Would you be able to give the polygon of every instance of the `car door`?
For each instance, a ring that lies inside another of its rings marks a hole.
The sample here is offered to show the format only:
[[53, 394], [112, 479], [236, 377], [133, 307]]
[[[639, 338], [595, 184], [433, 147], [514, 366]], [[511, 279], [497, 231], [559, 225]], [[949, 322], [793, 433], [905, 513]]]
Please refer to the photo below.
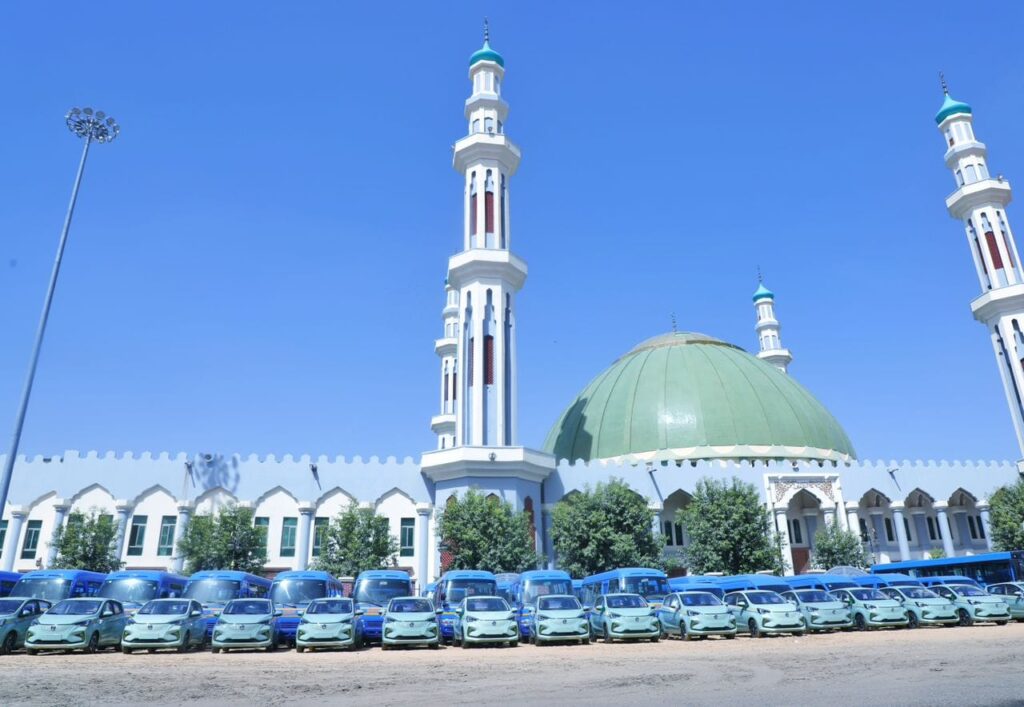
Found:
[[601, 633], [604, 629], [604, 619], [605, 597], [602, 595], [596, 599], [590, 618], [591, 625], [596, 633]]
[[[194, 641], [198, 644], [203, 642], [206, 629], [206, 622], [202, 614], [203, 613], [201, 604], [193, 600], [189, 606], [189, 616], [191, 617], [190, 630]], [[195, 615], [197, 611], [199, 615]]]
[[29, 625], [39, 615], [39, 604], [38, 600], [30, 600], [25, 602], [19, 610], [15, 623], [14, 629], [16, 633], [15, 642], [17, 646], [23, 642]]
[[680, 603], [678, 595], [674, 594], [670, 594], [656, 611], [656, 615], [665, 629], [671, 628], [677, 630], [679, 626], [679, 610]]

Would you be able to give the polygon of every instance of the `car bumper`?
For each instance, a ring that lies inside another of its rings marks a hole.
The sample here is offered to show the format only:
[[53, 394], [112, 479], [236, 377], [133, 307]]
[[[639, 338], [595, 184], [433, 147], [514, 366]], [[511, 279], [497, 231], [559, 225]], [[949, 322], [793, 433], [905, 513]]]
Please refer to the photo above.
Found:
[[975, 607], [971, 614], [975, 621], [1007, 621], [1011, 619], [1011, 614], [1005, 609], [1000, 608], [996, 609], [985, 607]]
[[734, 634], [738, 631], [734, 620], [713, 619], [705, 617], [689, 617], [685, 624], [686, 632], [692, 635], [725, 635]]
[[539, 642], [552, 641], [577, 640], [589, 637], [589, 627], [585, 619], [569, 619], [564, 621], [560, 619], [541, 622], [536, 625], [536, 630], [533, 634], [534, 639]]
[[382, 643], [391, 645], [406, 644], [430, 644], [439, 643], [442, 633], [434, 626], [408, 626], [396, 625], [404, 622], [393, 622], [384, 625], [382, 633]]
[[392, 637], [385, 634], [382, 637], [382, 645], [433, 645], [438, 644], [440, 640], [439, 636], [427, 637], [419, 636], [421, 637], [408, 636]]
[[75, 637], [74, 639], [68, 640], [63, 639], [43, 640], [39, 640], [27, 639], [24, 643], [25, 649], [44, 650], [73, 650], [84, 649], [87, 645], [88, 639]]
[[258, 639], [218, 639], [215, 637], [211, 643], [212, 647], [224, 650], [231, 649], [260, 648], [266, 648], [272, 645], [274, 638]]
[[326, 629], [312, 628], [306, 628], [300, 625], [296, 635], [295, 643], [297, 647], [334, 647], [338, 648], [351, 647], [355, 645], [355, 632], [351, 627], [347, 630], [335, 627]]
[[273, 644], [275, 636], [274, 627], [264, 626], [259, 628], [253, 628], [243, 631], [234, 631], [215, 628], [211, 642], [211, 647], [224, 649], [237, 648], [264, 648]]
[[185, 638], [184, 632], [178, 635], [173, 637], [153, 635], [141, 635], [135, 634], [131, 635], [126, 633], [122, 637], [122, 646], [129, 649], [140, 648], [146, 649], [171, 648], [177, 648], [183, 645]]
[[59, 630], [51, 631], [47, 628], [43, 630], [29, 631], [26, 636], [25, 643], [25, 648], [42, 650], [51, 649], [70, 650], [85, 648], [91, 634], [97, 630], [92, 627], [76, 627], [78, 630]]
[[959, 623], [959, 616], [955, 613], [927, 613], [922, 612], [918, 614], [918, 620], [921, 625], [946, 625]]
[[905, 613], [887, 612], [883, 613], [871, 612], [864, 615], [865, 619], [865, 624], [870, 627], [883, 627], [887, 626], [904, 627], [908, 625], [909, 619]]
[[852, 616], [846, 615], [838, 616], [813, 616], [807, 617], [808, 629], [831, 629], [848, 628], [853, 626], [853, 621]]
[[613, 638], [625, 639], [632, 638], [647, 638], [660, 637], [662, 631], [660, 623], [655, 623], [645, 622], [641, 623], [623, 622], [616, 620], [606, 621], [609, 636]]
[[463, 634], [460, 638], [468, 643], [490, 643], [512, 641], [519, 641], [519, 630], [517, 622], [500, 622], [496, 625], [479, 625], [484, 622], [477, 622], [473, 624], [467, 624], [463, 626]]

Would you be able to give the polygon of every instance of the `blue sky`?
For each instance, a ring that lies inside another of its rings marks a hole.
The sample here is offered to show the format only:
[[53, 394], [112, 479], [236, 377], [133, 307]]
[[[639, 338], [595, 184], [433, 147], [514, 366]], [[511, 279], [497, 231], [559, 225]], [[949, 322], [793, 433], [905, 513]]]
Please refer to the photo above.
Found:
[[[8, 4], [0, 37], [0, 78], [7, 96], [0, 156], [0, 332], [0, 434], [8, 434], [80, 147], [61, 124], [70, 105], [94, 105], [123, 123], [121, 138], [91, 154], [21, 447], [30, 455], [73, 449], [415, 456], [435, 445], [428, 423], [437, 406], [438, 366], [431, 344], [440, 333], [446, 260], [461, 244], [461, 179], [451, 168], [451, 145], [464, 131], [468, 55], [480, 45], [481, 13], [490, 14], [494, 47], [507, 58], [508, 133], [523, 149], [523, 164], [511, 184], [513, 249], [530, 264], [530, 276], [519, 299], [520, 442], [538, 446], [563, 408], [590, 379], [639, 341], [669, 329], [673, 311], [681, 326], [755, 349], [751, 301], [759, 265], [776, 295], [784, 342], [796, 356], [791, 372], [834, 412], [864, 458], [1016, 458], [1018, 453], [988, 338], [968, 309], [979, 288], [961, 227], [944, 212], [943, 198], [953, 190], [933, 116], [942, 99], [936, 72], [944, 68], [954, 95], [974, 106], [976, 134], [989, 145], [991, 171], [1024, 181], [1024, 60], [1018, 42], [1024, 7], [1002, 3], [833, 3], [494, 3], [109, 3], [92, 15], [40, 2]], [[1024, 229], [1024, 213], [1010, 207], [1011, 226]]]

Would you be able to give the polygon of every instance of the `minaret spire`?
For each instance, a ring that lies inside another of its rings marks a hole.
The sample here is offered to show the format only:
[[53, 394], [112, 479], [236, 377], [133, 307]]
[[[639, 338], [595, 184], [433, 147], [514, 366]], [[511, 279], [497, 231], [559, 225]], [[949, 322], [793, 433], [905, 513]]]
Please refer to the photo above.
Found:
[[940, 71], [939, 74], [940, 80], [944, 95], [948, 97], [949, 93], [948, 86], [946, 80], [942, 71]]
[[485, 45], [489, 45], [489, 37], [490, 39], [489, 30], [489, 22], [487, 17], [484, 17], [483, 26], [483, 40]]
[[757, 321], [755, 327], [759, 342], [759, 350], [757, 357], [775, 366], [784, 373], [788, 373], [788, 366], [792, 360], [792, 354], [782, 346], [780, 339], [781, 326], [775, 317], [774, 304], [774, 293], [764, 286], [760, 267], [758, 267], [758, 281], [759, 285], [753, 296], [753, 301], [757, 316]]

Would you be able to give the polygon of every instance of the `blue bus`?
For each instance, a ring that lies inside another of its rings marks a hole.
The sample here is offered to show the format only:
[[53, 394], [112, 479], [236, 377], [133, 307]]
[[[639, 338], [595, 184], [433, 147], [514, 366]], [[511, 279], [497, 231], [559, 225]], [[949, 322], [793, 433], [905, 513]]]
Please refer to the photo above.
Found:
[[22, 575], [17, 572], [6, 572], [0, 571], [0, 598], [9, 596], [15, 584], [19, 581]]
[[747, 574], [741, 575], [724, 576], [718, 579], [716, 583], [726, 593], [738, 591], [751, 590], [771, 591], [779, 593], [788, 591], [792, 588], [786, 581], [777, 576], [769, 575]]
[[969, 585], [980, 589], [984, 589], [978, 582], [968, 577], [957, 575], [942, 575], [940, 576], [933, 576], [921, 578], [921, 583], [926, 587], [930, 588], [939, 585]]
[[823, 573], [819, 574], [809, 574], [786, 577], [784, 581], [792, 589], [816, 589], [828, 591], [861, 587], [854, 581], [854, 577]]
[[37, 570], [23, 574], [11, 591], [12, 597], [29, 597], [46, 600], [54, 603], [67, 598], [87, 597], [96, 595], [107, 575], [100, 573], [83, 570], [65, 569]]
[[295, 636], [300, 619], [298, 611], [305, 608], [312, 600], [327, 597], [344, 597], [344, 587], [338, 579], [326, 572], [313, 570], [283, 571], [276, 575], [272, 583], [269, 596], [276, 608], [282, 610], [282, 615], [278, 619], [277, 624], [279, 635], [283, 641], [294, 644]]
[[901, 586], [923, 586], [919, 580], [913, 577], [904, 574], [892, 572], [894, 573], [864, 575], [852, 578], [860, 587], [869, 587], [877, 589], [882, 587]]
[[685, 576], [670, 578], [668, 584], [671, 591], [676, 592], [699, 591], [712, 593], [720, 599], [724, 597], [724, 592], [717, 582], [718, 577], [701, 576]]
[[497, 580], [491, 572], [476, 570], [452, 570], [443, 574], [436, 583], [434, 603], [440, 619], [441, 636], [442, 642], [451, 642], [453, 634], [453, 626], [455, 615], [455, 607], [467, 596], [495, 596], [497, 592]]
[[622, 568], [589, 576], [583, 580], [583, 602], [585, 607], [592, 607], [599, 596], [612, 593], [632, 593], [641, 595], [655, 608], [660, 605], [664, 598], [670, 591], [666, 574], [661, 570], [649, 568]]
[[122, 570], [108, 574], [96, 596], [119, 601], [127, 613], [133, 613], [144, 604], [152, 599], [180, 597], [185, 589], [188, 578], [163, 571], [143, 570]]
[[582, 605], [583, 603], [583, 579], [572, 579], [572, 583], [573, 593]]
[[919, 578], [944, 575], [961, 575], [974, 580], [983, 586], [996, 583], [1024, 581], [1024, 551], [1019, 550], [1010, 552], [993, 552], [969, 556], [887, 563], [872, 566], [871, 572], [877, 574], [896, 572]]
[[369, 570], [360, 573], [355, 580], [352, 593], [356, 611], [362, 629], [361, 634], [364, 642], [379, 642], [381, 639], [383, 620], [382, 612], [392, 598], [413, 596], [413, 588], [411, 579], [407, 572], [396, 570]]
[[189, 579], [182, 596], [200, 602], [207, 622], [206, 634], [208, 639], [212, 637], [213, 628], [223, 608], [229, 600], [243, 598], [264, 598], [268, 595], [272, 581], [263, 577], [235, 570], [208, 570], [195, 573]]
[[512, 591], [513, 599], [510, 604], [516, 612], [521, 635], [525, 640], [529, 635], [529, 619], [537, 599], [542, 596], [549, 595], [574, 595], [571, 576], [566, 572], [559, 570], [531, 570], [520, 574], [517, 581], [512, 585]]

